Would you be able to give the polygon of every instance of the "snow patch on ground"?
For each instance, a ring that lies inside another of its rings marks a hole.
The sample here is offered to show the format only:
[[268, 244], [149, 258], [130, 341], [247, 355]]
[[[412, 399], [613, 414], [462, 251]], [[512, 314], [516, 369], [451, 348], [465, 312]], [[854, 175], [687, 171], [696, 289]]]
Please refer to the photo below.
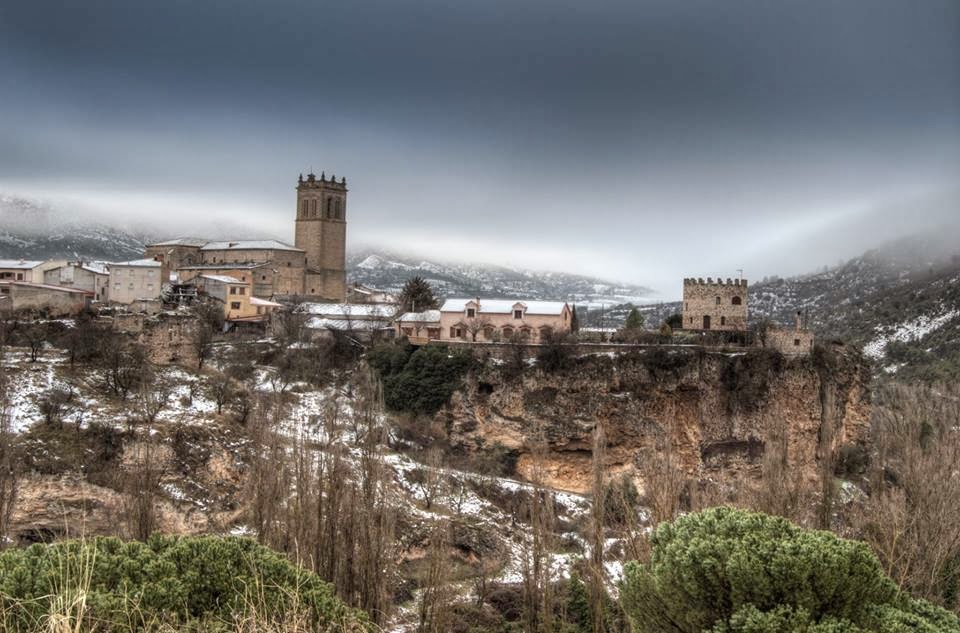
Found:
[[906, 342], [919, 340], [938, 329], [959, 315], [960, 311], [954, 309], [940, 314], [936, 316], [922, 315], [894, 326], [881, 326], [877, 328], [877, 336], [864, 346], [864, 354], [868, 357], [874, 359], [880, 359], [884, 356], [887, 345], [891, 342]]

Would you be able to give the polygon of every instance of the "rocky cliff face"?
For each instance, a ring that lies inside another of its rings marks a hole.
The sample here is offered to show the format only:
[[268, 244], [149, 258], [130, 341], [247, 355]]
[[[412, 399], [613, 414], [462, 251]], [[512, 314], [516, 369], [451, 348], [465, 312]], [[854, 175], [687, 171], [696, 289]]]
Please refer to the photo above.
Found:
[[593, 356], [577, 358], [569, 369], [550, 374], [529, 367], [519, 376], [511, 376], [504, 366], [488, 365], [473, 374], [442, 416], [453, 447], [468, 452], [510, 450], [515, 458], [517, 475], [529, 478], [534, 464], [533, 451], [541, 436], [546, 444], [545, 483], [559, 489], [581, 492], [589, 488], [592, 452], [591, 433], [602, 422], [609, 445], [606, 452], [606, 472], [629, 474], [643, 490], [643, 463], [656, 453], [671, 450], [675, 461], [693, 480], [731, 481], [740, 476], [758, 477], [765, 451], [785, 450], [787, 467], [812, 483], [818, 480], [825, 464], [844, 446], [866, 442], [869, 413], [866, 370], [858, 355], [842, 348], [818, 349], [811, 356], [790, 359], [766, 350], [731, 353], [686, 349], [655, 348], [618, 356]]

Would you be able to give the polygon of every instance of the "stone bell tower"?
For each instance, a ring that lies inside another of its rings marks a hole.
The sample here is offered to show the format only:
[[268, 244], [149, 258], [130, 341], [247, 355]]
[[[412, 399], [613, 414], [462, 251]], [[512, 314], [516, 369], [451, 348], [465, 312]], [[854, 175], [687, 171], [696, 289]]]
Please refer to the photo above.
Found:
[[297, 186], [297, 208], [295, 232], [295, 246], [306, 252], [306, 268], [304, 288], [305, 295], [333, 301], [344, 301], [346, 293], [345, 261], [346, 211], [347, 186], [345, 177], [338, 182], [333, 174], [328, 180], [323, 172], [319, 178], [310, 172], [305, 179], [301, 173]]

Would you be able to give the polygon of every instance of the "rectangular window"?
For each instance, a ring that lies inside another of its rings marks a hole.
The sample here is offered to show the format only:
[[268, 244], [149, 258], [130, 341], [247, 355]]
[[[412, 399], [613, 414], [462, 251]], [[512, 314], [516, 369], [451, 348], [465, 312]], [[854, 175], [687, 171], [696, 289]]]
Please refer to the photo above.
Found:
[[240, 309], [241, 305], [240, 302], [231, 302], [231, 309], [237, 310]]
[[794, 345], [796, 346], [800, 346], [801, 342], [800, 339], [794, 339]]
[[237, 293], [237, 288], [235, 287], [230, 287], [230, 291], [229, 294], [234, 295], [238, 294]]
[[241, 287], [240, 289], [239, 287], [239, 294], [241, 295], [245, 295], [245, 287]]
[[522, 319], [523, 317], [523, 311], [521, 310], [514, 310], [514, 319]]
[[467, 317], [470, 318], [474, 318], [476, 315], [476, 310], [473, 308], [467, 308]]
[[456, 328], [452, 327], [450, 327], [450, 329], [449, 334], [450, 338], [456, 338]]
[[18, 273], [17, 276], [17, 280], [23, 280], [23, 273]]

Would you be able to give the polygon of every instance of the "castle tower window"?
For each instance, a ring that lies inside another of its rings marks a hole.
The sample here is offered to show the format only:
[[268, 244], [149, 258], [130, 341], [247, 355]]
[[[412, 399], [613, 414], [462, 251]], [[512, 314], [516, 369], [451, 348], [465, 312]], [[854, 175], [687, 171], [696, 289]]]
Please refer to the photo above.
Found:
[[742, 305], [742, 301], [741, 297], [737, 296], [733, 296], [731, 300], [732, 305]]
[[342, 200], [338, 199], [337, 199], [336, 203], [335, 218], [339, 220], [340, 219], [342, 219]]
[[721, 299], [718, 295], [715, 299], [716, 306], [717, 305], [721, 305]]
[[721, 319], [720, 324], [722, 325], [726, 325], [726, 318], [725, 316], [721, 316]]
[[308, 202], [307, 200], [303, 200], [301, 206], [301, 212], [303, 217], [307, 217], [308, 213]]
[[327, 198], [326, 211], [326, 215], [324, 216], [328, 219], [332, 217], [332, 207], [333, 199], [331, 198]]

